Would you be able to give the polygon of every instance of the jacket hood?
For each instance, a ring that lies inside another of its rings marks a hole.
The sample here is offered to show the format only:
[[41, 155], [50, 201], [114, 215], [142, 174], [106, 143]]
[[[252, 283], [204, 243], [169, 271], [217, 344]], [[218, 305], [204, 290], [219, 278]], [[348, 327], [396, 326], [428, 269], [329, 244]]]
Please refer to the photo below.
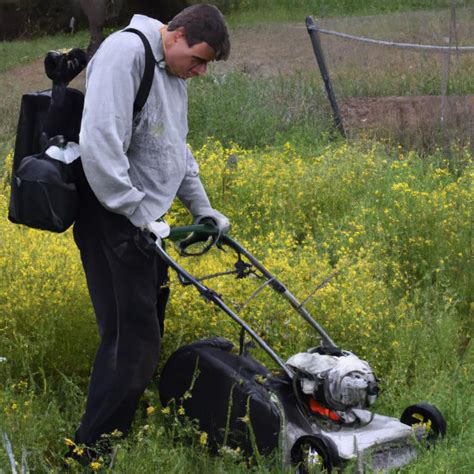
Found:
[[156, 61], [161, 62], [164, 58], [164, 53], [160, 30], [165, 25], [158, 20], [139, 14], [135, 14], [132, 18], [130, 23], [126, 28], [134, 28], [142, 32], [147, 38], [150, 43]]

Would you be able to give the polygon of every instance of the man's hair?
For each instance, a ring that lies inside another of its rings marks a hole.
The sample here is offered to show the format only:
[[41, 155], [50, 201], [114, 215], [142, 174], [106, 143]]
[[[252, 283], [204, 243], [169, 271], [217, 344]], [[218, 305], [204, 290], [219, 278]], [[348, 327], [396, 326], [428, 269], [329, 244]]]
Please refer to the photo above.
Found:
[[216, 56], [215, 60], [226, 60], [230, 52], [230, 44], [228, 30], [224, 18], [219, 9], [214, 6], [206, 4], [197, 4], [184, 9], [168, 23], [168, 31], [176, 31], [179, 27], [183, 27], [185, 31], [187, 43], [189, 47], [202, 42], [206, 42], [215, 52]]

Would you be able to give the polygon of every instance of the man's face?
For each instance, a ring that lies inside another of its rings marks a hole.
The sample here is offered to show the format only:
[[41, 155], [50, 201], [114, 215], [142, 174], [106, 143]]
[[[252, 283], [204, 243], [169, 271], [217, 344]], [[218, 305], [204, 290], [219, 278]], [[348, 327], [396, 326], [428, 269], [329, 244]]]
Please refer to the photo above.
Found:
[[207, 63], [215, 59], [215, 51], [205, 42], [201, 42], [189, 47], [186, 38], [185, 33], [183, 28], [179, 28], [172, 32], [170, 43], [166, 45], [166, 50], [165, 61], [168, 68], [171, 73], [184, 79], [187, 79], [196, 76], [205, 74], [207, 70]]

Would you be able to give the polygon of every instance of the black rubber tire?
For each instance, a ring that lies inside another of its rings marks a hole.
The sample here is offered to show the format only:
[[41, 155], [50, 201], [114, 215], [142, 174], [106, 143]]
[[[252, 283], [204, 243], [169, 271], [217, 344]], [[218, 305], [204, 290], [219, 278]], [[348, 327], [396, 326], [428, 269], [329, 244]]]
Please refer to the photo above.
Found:
[[420, 403], [409, 406], [403, 412], [399, 420], [406, 425], [413, 426], [417, 424], [430, 422], [430, 429], [428, 434], [425, 439], [430, 443], [432, 443], [445, 436], [447, 427], [445, 418], [435, 406], [425, 402], [420, 402]]
[[[292, 464], [295, 466], [297, 474], [307, 474], [321, 472], [331, 473], [333, 468], [339, 464], [339, 460], [337, 448], [332, 440], [321, 436], [305, 436], [297, 440], [293, 447], [291, 453]], [[309, 464], [310, 449], [316, 457], [320, 456], [319, 463], [316, 461], [314, 465]]]

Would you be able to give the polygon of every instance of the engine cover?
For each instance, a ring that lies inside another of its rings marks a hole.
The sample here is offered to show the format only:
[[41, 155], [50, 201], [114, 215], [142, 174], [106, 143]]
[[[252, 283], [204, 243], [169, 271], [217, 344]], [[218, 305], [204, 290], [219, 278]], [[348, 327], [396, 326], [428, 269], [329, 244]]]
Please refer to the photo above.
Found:
[[333, 410], [344, 411], [356, 409], [362, 410], [367, 408], [375, 402], [378, 392], [378, 384], [376, 376], [367, 362], [347, 351], [340, 351], [339, 355], [332, 355], [315, 352], [305, 352], [296, 354], [288, 359], [287, 364], [298, 371], [301, 385], [301, 390], [304, 394], [312, 396]]

